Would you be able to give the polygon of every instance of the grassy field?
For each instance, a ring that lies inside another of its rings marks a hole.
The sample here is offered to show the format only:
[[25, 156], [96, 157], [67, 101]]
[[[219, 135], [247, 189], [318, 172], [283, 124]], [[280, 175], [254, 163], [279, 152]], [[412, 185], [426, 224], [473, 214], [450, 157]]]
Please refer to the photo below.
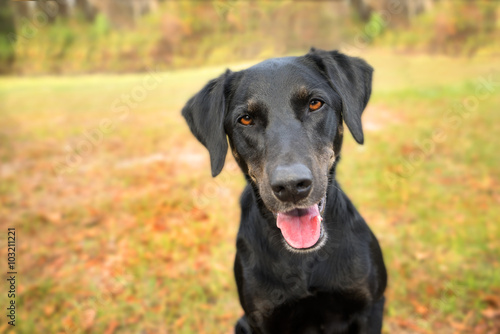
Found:
[[[17, 228], [18, 297], [16, 333], [231, 333], [234, 322], [241, 315], [232, 270], [239, 216], [238, 197], [245, 182], [231, 156], [219, 178], [211, 179], [207, 152], [191, 135], [179, 114], [184, 102], [209, 79], [221, 73], [224, 68], [205, 68], [181, 71], [114, 76], [97, 75], [68, 77], [0, 78], [0, 179], [1, 269], [6, 269], [6, 227]], [[500, 161], [498, 153], [500, 126], [500, 64], [497, 58], [452, 58], [411, 55], [396, 55], [382, 50], [362, 54], [375, 68], [374, 94], [364, 117], [366, 144], [359, 147], [347, 134], [338, 179], [380, 240], [389, 273], [384, 333], [497, 333], [500, 328]], [[0, 332], [13, 333], [2, 314]], [[1, 305], [7, 305], [6, 293], [1, 293]], [[239, 64], [231, 69], [244, 68], [247, 64]]]

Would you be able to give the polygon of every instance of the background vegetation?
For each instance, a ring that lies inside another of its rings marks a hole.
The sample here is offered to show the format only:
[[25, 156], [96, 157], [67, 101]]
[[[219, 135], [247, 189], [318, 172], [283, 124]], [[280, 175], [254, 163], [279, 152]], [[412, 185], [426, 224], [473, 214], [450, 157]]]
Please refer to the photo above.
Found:
[[66, 0], [11, 3], [7, 0], [2, 0], [6, 4], [0, 12], [3, 17], [0, 32], [5, 32], [0, 40], [2, 65], [3, 71], [30, 74], [50, 73], [119, 72], [142, 71], [153, 67], [163, 69], [208, 65], [301, 52], [313, 45], [322, 48], [340, 48], [346, 44], [387, 46], [403, 52], [425, 52], [445, 54], [452, 56], [468, 56], [478, 53], [498, 54], [499, 49], [497, 41], [500, 37], [500, 24], [497, 1], [456, 1], [406, 0], [309, 2], [305, 1], [241, 1], [231, 0], [207, 2], [193, 1], [105, 1], [79, 0], [74, 7], [60, 6]]
[[[18, 317], [15, 331], [1, 317], [0, 333], [231, 333], [234, 322], [242, 314], [232, 273], [239, 216], [238, 197], [245, 182], [231, 156], [222, 174], [213, 180], [210, 175], [208, 154], [189, 132], [180, 114], [183, 103], [209, 80], [228, 68], [240, 70], [266, 57], [304, 53], [313, 45], [364, 57], [375, 69], [373, 96], [363, 117], [366, 144], [360, 147], [347, 134], [338, 178], [380, 240], [390, 275], [384, 333], [496, 333], [500, 332], [500, 166], [497, 154], [500, 119], [499, 5], [492, 1], [400, 1], [393, 7], [394, 1], [282, 2], [99, 1], [14, 3], [0, 0], [0, 57], [4, 76], [0, 77], [0, 228], [15, 227], [18, 234]], [[0, 267], [6, 268], [5, 233], [1, 233]], [[0, 305], [7, 305], [5, 290], [1, 288]]]

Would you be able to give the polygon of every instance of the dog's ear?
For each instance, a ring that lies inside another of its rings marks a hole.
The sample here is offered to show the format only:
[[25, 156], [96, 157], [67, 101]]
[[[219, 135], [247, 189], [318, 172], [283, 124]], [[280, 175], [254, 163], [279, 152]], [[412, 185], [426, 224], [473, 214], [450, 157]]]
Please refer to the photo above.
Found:
[[208, 149], [210, 156], [212, 176], [215, 177], [220, 173], [224, 165], [228, 147], [224, 125], [224, 119], [226, 112], [226, 103], [225, 92], [226, 82], [232, 71], [228, 70], [218, 78], [209, 81], [205, 87], [188, 101], [182, 110], [182, 115], [186, 120], [191, 131], [200, 142]]
[[362, 127], [361, 118], [362, 113], [368, 103], [371, 93], [373, 68], [361, 58], [350, 57], [336, 51], [325, 51], [312, 48], [306, 56], [315, 62], [320, 69], [328, 78], [335, 91], [341, 96], [342, 102], [342, 112], [344, 120], [354, 138], [359, 144], [363, 144], [364, 138]]

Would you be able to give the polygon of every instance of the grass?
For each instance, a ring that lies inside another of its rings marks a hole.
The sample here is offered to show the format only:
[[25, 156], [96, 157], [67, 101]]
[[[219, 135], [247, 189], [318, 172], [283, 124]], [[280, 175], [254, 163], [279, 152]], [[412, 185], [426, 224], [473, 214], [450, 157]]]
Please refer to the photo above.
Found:
[[[3, 228], [15, 226], [18, 234], [17, 259], [19, 276], [17, 333], [139, 333], [231, 333], [234, 322], [241, 315], [232, 270], [239, 216], [238, 197], [245, 182], [231, 156], [217, 179], [211, 179], [207, 152], [190, 134], [179, 114], [184, 102], [208, 80], [224, 71], [221, 67], [159, 73], [160, 82], [124, 114], [113, 106], [125, 94], [136, 92], [150, 74], [22, 78], [0, 77], [0, 213]], [[338, 178], [380, 240], [389, 272], [385, 326], [385, 333], [485, 333], [499, 328], [490, 310], [498, 310], [500, 289], [499, 168], [496, 137], [500, 127], [498, 88], [458, 121], [445, 113], [475, 94], [478, 79], [492, 75], [496, 83], [500, 77], [500, 64], [493, 58], [478, 57], [473, 59], [400, 55], [381, 50], [362, 54], [376, 68], [373, 97], [364, 116], [366, 145], [358, 146], [347, 133]], [[92, 144], [83, 133], [97, 134], [104, 118], [114, 126]], [[426, 148], [436, 129], [441, 129], [446, 138]], [[2, 320], [0, 332], [13, 332]], [[2, 247], [0, 256], [5, 260], [6, 250]], [[230, 68], [245, 68], [246, 63]]]

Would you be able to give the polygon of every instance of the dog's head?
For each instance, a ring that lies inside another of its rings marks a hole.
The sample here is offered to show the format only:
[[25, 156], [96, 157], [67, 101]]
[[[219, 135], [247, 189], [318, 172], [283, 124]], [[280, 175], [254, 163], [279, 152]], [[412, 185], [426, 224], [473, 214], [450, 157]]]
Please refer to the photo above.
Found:
[[277, 225], [288, 245], [297, 250], [314, 248], [325, 238], [321, 224], [330, 172], [339, 156], [342, 143], [344, 121], [357, 142], [363, 144], [361, 115], [371, 95], [372, 68], [363, 60], [346, 56], [336, 51], [311, 50], [306, 56], [269, 59], [241, 72], [227, 71], [218, 78], [211, 81], [197, 94], [188, 101], [182, 112], [195, 137], [209, 150], [213, 177], [218, 175], [223, 167], [228, 147], [228, 137], [234, 157], [255, 188], [266, 207], [275, 215]]

